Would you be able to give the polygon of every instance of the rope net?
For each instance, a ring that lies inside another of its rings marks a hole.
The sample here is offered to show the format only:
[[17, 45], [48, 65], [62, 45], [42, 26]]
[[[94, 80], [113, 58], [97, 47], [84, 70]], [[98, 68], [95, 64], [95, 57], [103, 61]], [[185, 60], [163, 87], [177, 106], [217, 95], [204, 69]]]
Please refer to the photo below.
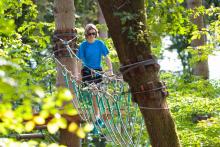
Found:
[[[56, 57], [54, 57], [55, 61], [62, 67], [62, 72], [67, 88], [72, 89], [74, 92], [75, 97], [72, 102], [82, 120], [86, 121], [88, 123], [92, 123], [99, 133], [95, 135], [100, 135], [105, 137], [107, 141], [109, 141], [118, 146], [137, 146], [142, 145], [148, 143], [143, 141], [147, 141], [147, 135], [145, 129], [144, 121], [137, 104], [132, 102], [131, 94], [128, 85], [122, 79], [122, 78], [116, 75], [111, 76], [107, 76], [106, 72], [94, 71], [93, 69], [89, 69], [96, 75], [102, 75], [102, 81], [98, 83], [91, 82], [89, 83], [77, 80], [78, 77], [71, 74], [72, 72], [67, 69]], [[72, 40], [67, 41], [57, 38], [64, 44], [69, 54], [69, 57], [79, 59], [76, 55], [72, 50], [68, 44]], [[100, 114], [100, 120], [104, 123], [104, 127], [97, 123], [95, 110], [94, 105], [94, 97]]]
[[[70, 78], [67, 71], [63, 73], [66, 84], [68, 88], [73, 88], [75, 96], [73, 100], [73, 104], [81, 118], [83, 120], [89, 123], [92, 123], [100, 133], [96, 135], [103, 135], [108, 141], [112, 141], [115, 145], [124, 146], [136, 146], [140, 144], [141, 138], [148, 135], [143, 135], [145, 130], [144, 121], [138, 107], [137, 103], [132, 103], [131, 98], [131, 93], [127, 92], [128, 90], [128, 85], [120, 79], [116, 78], [103, 77], [102, 83], [95, 84], [93, 83], [89, 84], [84, 82], [78, 83], [75, 79], [69, 80]], [[104, 127], [96, 123], [96, 117], [94, 105], [94, 101], [91, 99], [95, 98], [100, 114], [100, 118], [104, 123]]]

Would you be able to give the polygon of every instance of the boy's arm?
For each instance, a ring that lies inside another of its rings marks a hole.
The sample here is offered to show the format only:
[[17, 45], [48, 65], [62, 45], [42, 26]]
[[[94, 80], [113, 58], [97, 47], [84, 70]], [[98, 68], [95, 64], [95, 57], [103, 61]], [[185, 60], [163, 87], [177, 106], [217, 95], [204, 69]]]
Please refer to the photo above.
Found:
[[109, 57], [107, 55], [105, 58], [106, 63], [108, 67], [109, 74], [112, 75], [113, 75], [113, 70], [111, 61]]

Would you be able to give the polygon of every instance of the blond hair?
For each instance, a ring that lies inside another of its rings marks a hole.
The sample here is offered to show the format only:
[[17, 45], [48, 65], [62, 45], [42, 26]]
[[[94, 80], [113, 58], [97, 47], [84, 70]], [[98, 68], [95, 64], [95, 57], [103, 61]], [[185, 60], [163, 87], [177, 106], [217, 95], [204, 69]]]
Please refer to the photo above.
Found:
[[98, 30], [95, 25], [90, 23], [91, 24], [87, 24], [85, 27], [85, 36], [87, 36], [88, 32], [93, 29], [96, 31], [96, 38], [98, 35]]

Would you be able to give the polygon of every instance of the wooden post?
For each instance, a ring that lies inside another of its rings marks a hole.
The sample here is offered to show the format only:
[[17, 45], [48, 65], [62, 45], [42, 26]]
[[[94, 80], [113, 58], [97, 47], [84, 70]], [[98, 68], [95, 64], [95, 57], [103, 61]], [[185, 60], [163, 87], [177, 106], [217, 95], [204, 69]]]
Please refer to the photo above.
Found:
[[[54, 36], [55, 34], [57, 38], [54, 39], [54, 48], [55, 56], [63, 66], [64, 64], [66, 68], [70, 71], [72, 75], [76, 75], [78, 74], [77, 67], [77, 63], [75, 58], [73, 58], [69, 57], [69, 54], [64, 45], [60, 42], [59, 38], [67, 41], [72, 39], [76, 36], [74, 35], [76, 32], [74, 28], [75, 28], [75, 18], [74, 14], [75, 14], [74, 0], [54, 0], [54, 9], [55, 27], [55, 31]], [[69, 147], [80, 147], [80, 138], [78, 137], [74, 134], [70, 132], [66, 129], [62, 130], [60, 130], [60, 143]], [[66, 86], [62, 73], [62, 68], [60, 64], [57, 64], [57, 75], [56, 86], [59, 87], [66, 87]], [[71, 41], [70, 47], [72, 48], [73, 47], [74, 48], [75, 43]], [[70, 89], [73, 95], [74, 95], [73, 90], [74, 89]], [[79, 126], [79, 122], [75, 122], [78, 124]]]

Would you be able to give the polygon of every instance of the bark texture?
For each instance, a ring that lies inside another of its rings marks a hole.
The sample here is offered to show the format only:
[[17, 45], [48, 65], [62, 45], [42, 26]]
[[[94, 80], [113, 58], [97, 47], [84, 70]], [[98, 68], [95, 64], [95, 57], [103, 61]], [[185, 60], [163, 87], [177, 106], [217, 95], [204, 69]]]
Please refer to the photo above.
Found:
[[[102, 11], [99, 5], [98, 6], [98, 20], [99, 24], [103, 25], [106, 24], [105, 19], [103, 15]], [[99, 31], [99, 36], [102, 38], [107, 38], [108, 37], [108, 33], [107, 30], [106, 30], [102, 28], [100, 28]]]
[[[174, 122], [169, 111], [164, 95], [164, 92], [160, 90], [151, 90], [153, 89], [161, 87], [161, 85], [158, 73], [160, 67], [156, 64], [147, 66], [142, 65], [129, 71], [123, 75], [124, 80], [128, 83], [132, 92], [133, 99], [137, 102], [140, 108], [142, 114], [144, 118], [148, 133], [150, 137], [151, 143], [153, 147], [179, 147], [180, 145], [175, 126]], [[147, 60], [154, 58], [154, 57], [151, 53], [150, 43], [148, 35], [148, 31], [146, 26], [145, 9], [144, 4], [144, 0], [99, 0], [99, 3], [106, 21], [110, 34], [112, 38], [118, 54], [121, 65], [123, 66]], [[130, 16], [128, 19], [128, 15]]]
[[[73, 36], [70, 35], [66, 36], [61, 34], [70, 34], [74, 32], [75, 23], [75, 19], [74, 14], [75, 13], [74, 2], [73, 0], [55, 0], [54, 3], [54, 8], [55, 28], [55, 35], [59, 35], [59, 38], [63, 39], [64, 40], [68, 40], [72, 39]], [[55, 48], [62, 51], [62, 53], [57, 52], [55, 55], [57, 55], [57, 58], [62, 65], [66, 65], [64, 66], [70, 71], [72, 75], [76, 75], [78, 72], [76, 66], [77, 68], [77, 63], [75, 58], [66, 57], [68, 56], [68, 51], [65, 50], [65, 48], [59, 40], [60, 39], [55, 39]], [[65, 130], [60, 130], [60, 143], [69, 147], [79, 147], [80, 145], [80, 140], [76, 135], [72, 133], [67, 131], [67, 129], [63, 129]], [[66, 85], [63, 74], [62, 73], [62, 66], [59, 64], [57, 64], [57, 73], [56, 86], [59, 87], [66, 87]], [[74, 95], [73, 90], [74, 89], [70, 89], [73, 95]], [[77, 122], [78, 124], [79, 126], [79, 122]]]
[[[192, 71], [194, 75], [203, 77], [204, 79], [208, 79], [209, 77], [209, 73], [208, 60], [204, 60], [196, 63], [193, 67]], [[199, 31], [200, 30], [205, 27], [204, 21], [204, 17], [201, 15], [197, 16], [199, 17], [193, 18], [192, 16], [191, 20], [193, 24], [194, 23], [197, 27]], [[196, 39], [191, 42], [191, 46], [194, 47], [202, 46], [206, 44], [206, 36], [204, 35], [200, 35], [202, 36], [198, 39]], [[202, 2], [202, 0], [187, 0], [187, 7], [190, 9], [194, 9], [203, 5]]]
[[72, 0], [61, 0], [63, 1], [58, 0], [54, 0], [54, 10], [55, 26], [55, 30], [60, 30], [64, 31], [65, 29], [65, 31], [70, 30], [74, 27], [75, 23], [75, 18], [74, 14], [75, 12], [74, 1]]

